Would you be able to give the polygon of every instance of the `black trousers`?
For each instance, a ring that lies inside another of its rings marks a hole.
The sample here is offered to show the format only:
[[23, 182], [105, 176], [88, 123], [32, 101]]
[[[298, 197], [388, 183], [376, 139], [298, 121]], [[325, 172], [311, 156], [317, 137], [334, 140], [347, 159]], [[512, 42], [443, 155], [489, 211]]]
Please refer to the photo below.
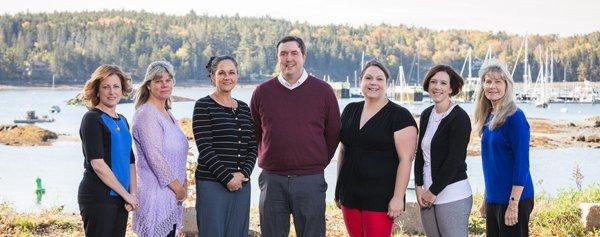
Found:
[[82, 217], [86, 237], [116, 237], [125, 236], [128, 217], [128, 213], [124, 207], [124, 203], [118, 202], [112, 203], [103, 203], [79, 204], [80, 213]]
[[504, 217], [509, 204], [494, 204], [486, 203], [486, 237], [525, 237], [529, 236], [529, 229], [528, 227], [530, 215], [534, 206], [534, 197], [520, 200], [518, 207], [518, 221], [516, 225], [510, 226], [505, 225]]
[[166, 237], [175, 237], [176, 235], [175, 236], [176, 232], [176, 224], [173, 225], [173, 230], [171, 232], [170, 231]]

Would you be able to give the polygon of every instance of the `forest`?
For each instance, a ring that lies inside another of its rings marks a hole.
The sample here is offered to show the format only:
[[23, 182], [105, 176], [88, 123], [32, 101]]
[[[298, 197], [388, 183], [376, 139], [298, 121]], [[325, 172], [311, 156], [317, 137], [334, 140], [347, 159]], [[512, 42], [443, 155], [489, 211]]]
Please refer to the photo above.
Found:
[[[450, 65], [460, 72], [470, 47], [473, 51], [473, 75], [476, 76], [487, 50], [491, 49], [492, 56], [504, 60], [512, 71], [525, 36], [500, 32], [489, 32], [473, 30], [438, 30], [402, 25], [365, 25], [358, 27], [346, 25], [312, 25], [307, 23], [262, 17], [218, 16], [199, 15], [192, 11], [184, 15], [157, 14], [140, 11], [107, 10], [87, 12], [22, 13], [0, 15], [0, 83], [19, 84], [49, 82], [54, 77], [57, 83], [80, 84], [87, 80], [95, 68], [102, 64], [115, 64], [121, 66], [137, 82], [141, 81], [150, 62], [157, 60], [169, 60], [176, 69], [178, 81], [193, 83], [209, 83], [204, 65], [212, 55], [231, 54], [239, 61], [240, 83], [257, 83], [277, 74], [275, 45], [280, 38], [286, 35], [296, 35], [302, 37], [307, 45], [307, 57], [305, 66], [308, 72], [322, 78], [327, 74], [333, 81], [345, 81], [348, 76], [353, 81], [355, 71], [359, 71], [362, 55], [367, 59], [377, 58], [386, 64], [390, 70], [393, 78], [397, 77], [399, 66], [403, 66], [405, 76], [410, 84], [417, 84], [431, 66], [442, 63]], [[528, 56], [534, 81], [540, 68], [540, 61], [546, 60], [546, 51], [554, 56], [552, 67], [555, 81], [600, 81], [600, 30], [591, 33], [564, 37], [556, 35], [528, 35]], [[523, 81], [522, 54], [514, 74], [515, 82]]]

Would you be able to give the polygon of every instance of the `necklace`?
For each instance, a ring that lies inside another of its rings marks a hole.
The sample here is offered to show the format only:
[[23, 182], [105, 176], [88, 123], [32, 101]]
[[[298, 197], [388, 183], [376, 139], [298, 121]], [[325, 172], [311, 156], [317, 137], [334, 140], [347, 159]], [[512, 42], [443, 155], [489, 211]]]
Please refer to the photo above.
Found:
[[[109, 113], [103, 109], [99, 106], [95, 107], [100, 110], [106, 114], [114, 124], [117, 131], [120, 131], [120, 127], [118, 125], [116, 121], [115, 123], [115, 118]], [[120, 117], [117, 113], [117, 118], [121, 118]]]
[[449, 105], [447, 110], [440, 114], [435, 111], [435, 108], [433, 109], [432, 114], [431, 116], [434, 122], [439, 123], [451, 110], [453, 106], [453, 105], [452, 101]]
[[443, 114], [438, 114], [438, 113], [434, 111], [431, 117], [432, 117], [433, 121], [437, 123], [438, 123], [445, 117], [446, 113], [447, 112], [441, 113]]
[[117, 131], [120, 131], [120, 127], [119, 126], [115, 120], [115, 119], [111, 117], [110, 119], [115, 125]]
[[[214, 94], [210, 97], [218, 104], [224, 106], [222, 107], [230, 108], [234, 114], [237, 108], [237, 101], [234, 99], [230, 97], [229, 98], [229, 104], [224, 102], [225, 101], [219, 101], [221, 100], [216, 98], [219, 98]], [[230, 105], [232, 106], [227, 106]]]

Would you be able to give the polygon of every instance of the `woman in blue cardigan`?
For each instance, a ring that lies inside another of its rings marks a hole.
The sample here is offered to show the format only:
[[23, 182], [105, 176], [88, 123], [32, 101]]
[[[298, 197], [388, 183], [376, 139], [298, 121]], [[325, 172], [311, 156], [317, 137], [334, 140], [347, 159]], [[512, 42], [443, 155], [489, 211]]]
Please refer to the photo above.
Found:
[[534, 193], [532, 180], [529, 169], [529, 156], [530, 128], [523, 111], [516, 107], [513, 81], [504, 63], [497, 60], [491, 60], [483, 65], [479, 73], [481, 80], [481, 85], [478, 90], [474, 118], [474, 127], [481, 136], [481, 150], [485, 185], [486, 189], [483, 203], [480, 209], [481, 213], [486, 217], [486, 232], [488, 237], [501, 236], [528, 236], [528, 227], [529, 217], [534, 205]]

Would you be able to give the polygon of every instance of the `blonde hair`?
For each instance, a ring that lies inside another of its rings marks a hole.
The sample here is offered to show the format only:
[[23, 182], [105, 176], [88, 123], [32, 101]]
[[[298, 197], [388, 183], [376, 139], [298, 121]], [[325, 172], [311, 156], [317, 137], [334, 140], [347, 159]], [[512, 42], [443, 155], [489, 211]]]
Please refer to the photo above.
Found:
[[102, 80], [112, 75], [116, 75], [120, 78], [122, 93], [123, 97], [127, 97], [132, 91], [131, 78], [125, 74], [119, 66], [103, 64], [96, 69], [92, 74], [89, 80], [85, 84], [82, 93], [83, 100], [85, 104], [88, 109], [92, 109], [100, 103], [100, 98], [98, 97], [99, 89]]
[[[143, 104], [147, 102], [150, 96], [150, 92], [148, 88], [149, 83], [153, 80], [162, 77], [165, 73], [169, 75], [175, 83], [175, 72], [173, 66], [169, 62], [165, 61], [154, 61], [148, 66], [143, 83], [139, 87], [136, 92], [134, 106], [136, 109]], [[166, 110], [171, 109], [171, 100], [172, 99], [168, 98], [165, 103]]]
[[[517, 110], [516, 101], [514, 93], [514, 82], [507, 68], [506, 64], [499, 60], [495, 59], [491, 59], [483, 64], [479, 72], [481, 82], [478, 89], [474, 114], [474, 126], [479, 135], [483, 133], [483, 128], [486, 124], [486, 119], [493, 110], [494, 114], [492, 118], [488, 123], [488, 127], [492, 130], [502, 125], [506, 121], [507, 117], [513, 114]], [[492, 108], [492, 103], [485, 95], [484, 91], [485, 77], [489, 74], [498, 74], [502, 80], [503, 79], [506, 85], [504, 96], [500, 99], [494, 108]]]

